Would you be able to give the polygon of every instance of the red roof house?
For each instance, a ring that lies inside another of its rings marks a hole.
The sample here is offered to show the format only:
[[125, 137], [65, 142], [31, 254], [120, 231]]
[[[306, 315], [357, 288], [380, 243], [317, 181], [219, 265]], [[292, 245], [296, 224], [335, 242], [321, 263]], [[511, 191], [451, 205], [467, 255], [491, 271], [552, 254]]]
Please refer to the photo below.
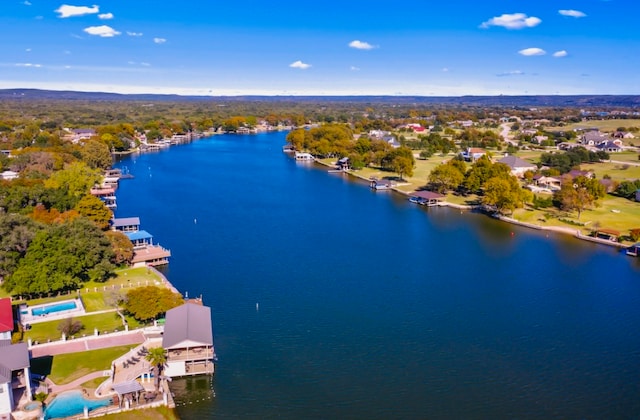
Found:
[[0, 300], [0, 339], [11, 339], [11, 334], [14, 328], [13, 315], [11, 303], [11, 298], [4, 298]]

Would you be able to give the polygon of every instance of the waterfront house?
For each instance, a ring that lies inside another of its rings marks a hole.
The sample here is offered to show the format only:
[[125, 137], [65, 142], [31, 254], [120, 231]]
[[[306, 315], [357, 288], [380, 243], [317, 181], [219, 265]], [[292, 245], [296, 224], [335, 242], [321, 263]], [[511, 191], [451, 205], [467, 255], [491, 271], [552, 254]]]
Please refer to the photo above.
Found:
[[295, 159], [298, 161], [312, 161], [314, 160], [314, 156], [309, 153], [303, 152], [295, 152]]
[[445, 197], [444, 195], [434, 192], [430, 191], [414, 191], [410, 196], [418, 199], [420, 204], [428, 206], [435, 206], [439, 204]]
[[392, 188], [395, 184], [393, 181], [386, 179], [372, 179], [370, 182], [370, 188], [374, 189], [375, 190], [387, 190]]
[[344, 158], [340, 158], [336, 163], [336, 165], [337, 169], [345, 171], [349, 169], [350, 169], [350, 161], [348, 157], [342, 157]]
[[561, 178], [548, 176], [537, 175], [533, 178], [536, 185], [540, 187], [550, 189], [548, 190], [555, 191], [560, 190], [562, 182]]
[[130, 217], [126, 218], [113, 218], [111, 224], [112, 230], [115, 230], [125, 232], [132, 232], [140, 230], [140, 221], [139, 217]]
[[522, 177], [526, 171], [536, 171], [537, 167], [536, 165], [526, 161], [513, 155], [508, 155], [499, 160], [498, 163], [503, 163], [510, 167], [512, 174], [518, 177]]
[[116, 202], [115, 189], [111, 187], [106, 188], [92, 188], [90, 191], [91, 195], [95, 196], [102, 200], [109, 209], [113, 210], [117, 207]]
[[215, 367], [214, 363], [216, 359], [213, 343], [213, 334], [211, 318], [211, 308], [202, 305], [201, 301], [190, 301], [180, 306], [167, 311], [162, 343], [167, 355], [166, 367], [164, 373], [167, 377], [176, 377], [203, 374], [213, 374]]
[[13, 315], [11, 302], [11, 298], [4, 298], [0, 300], [0, 340], [11, 340], [11, 337], [14, 327]]
[[134, 249], [143, 248], [153, 245], [153, 236], [149, 233], [144, 230], [139, 230], [135, 231], [128, 231], [124, 232], [124, 233], [132, 243], [134, 247]]
[[607, 140], [597, 145], [596, 148], [601, 151], [604, 151], [608, 153], [614, 153], [622, 151], [622, 150], [621, 146], [614, 141]]
[[158, 245], [149, 245], [143, 248], [135, 249], [131, 264], [134, 267], [154, 266], [165, 265], [169, 263], [168, 259], [171, 255], [170, 251]]
[[621, 234], [621, 232], [613, 229], [599, 228], [601, 229], [597, 229], [594, 233], [594, 236], [597, 238], [606, 240], [614, 242], [617, 242]]

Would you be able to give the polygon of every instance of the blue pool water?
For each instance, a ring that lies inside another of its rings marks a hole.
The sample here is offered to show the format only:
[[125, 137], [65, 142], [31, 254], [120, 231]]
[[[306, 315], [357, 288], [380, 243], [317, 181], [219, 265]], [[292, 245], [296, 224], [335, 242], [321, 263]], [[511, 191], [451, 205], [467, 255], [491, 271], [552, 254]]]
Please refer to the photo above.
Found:
[[44, 306], [40, 307], [36, 307], [32, 308], [32, 316], [48, 315], [48, 314], [62, 311], [76, 309], [76, 301], [66, 301], [68, 302], [63, 302]]
[[112, 399], [96, 400], [89, 400], [84, 397], [81, 391], [70, 391], [61, 394], [54, 399], [48, 406], [45, 411], [44, 416], [45, 420], [60, 418], [63, 418], [83, 413], [85, 405], [90, 412], [91, 411], [101, 407], [109, 406], [112, 402]]

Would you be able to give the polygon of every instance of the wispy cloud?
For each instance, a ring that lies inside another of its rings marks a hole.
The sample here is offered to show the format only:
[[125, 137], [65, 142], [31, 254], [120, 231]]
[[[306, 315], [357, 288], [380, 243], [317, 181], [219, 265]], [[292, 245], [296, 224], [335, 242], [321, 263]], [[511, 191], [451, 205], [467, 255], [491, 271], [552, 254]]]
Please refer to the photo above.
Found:
[[545, 55], [546, 51], [540, 48], [532, 47], [533, 48], [528, 48], [518, 51], [518, 53], [524, 56], [536, 56]]
[[26, 67], [37, 68], [41, 68], [42, 66], [41, 64], [27, 63], [16, 63], [15, 66], [20, 67]]
[[89, 14], [94, 14], [99, 13], [99, 6], [95, 5], [91, 7], [85, 6], [75, 6], [63, 4], [59, 8], [55, 10], [59, 15], [60, 18], [66, 18], [76, 16], [81, 16]]
[[25, 50], [26, 52], [30, 52], [33, 50], [30, 48], [26, 48]]
[[538, 26], [542, 21], [537, 17], [529, 17], [523, 13], [516, 13], [512, 14], [503, 14], [500, 16], [494, 17], [481, 24], [480, 27], [485, 29], [494, 26], [503, 27], [507, 29], [519, 29]]
[[568, 9], [570, 10], [560, 10], [557, 12], [561, 15], [570, 17], [579, 18], [586, 17], [587, 15], [583, 12], [576, 10]]
[[349, 47], [362, 50], [370, 50], [376, 48], [376, 47], [366, 42], [358, 40], [352, 40], [348, 45]]
[[512, 70], [514, 71], [505, 72], [496, 74], [496, 76], [501, 77], [516, 76], [520, 76], [525, 74], [523, 71], [519, 70]]
[[450, 71], [449, 68], [445, 67], [440, 70], [443, 72], [448, 72]]
[[27, 6], [31, 6], [33, 4], [27, 0], [22, 3]]
[[157, 37], [153, 39], [154, 43], [158, 44], [162, 44], [166, 42], [167, 40], [165, 38], [161, 38]]
[[138, 37], [143, 36], [143, 33], [139, 32], [137, 32], [128, 31], [125, 33], [129, 36], [131, 36]]
[[565, 50], [560, 50], [553, 53], [553, 57], [559, 58], [564, 57], [566, 57], [568, 54], [569, 53]]
[[89, 33], [87, 34], [103, 37], [112, 37], [122, 34], [111, 27], [106, 25], [100, 26], [94, 26], [85, 28], [83, 32]]
[[353, 71], [358, 71], [361, 69], [358, 67], [354, 66], [350, 66], [350, 70]]
[[301, 60], [297, 60], [289, 65], [289, 67], [294, 68], [305, 70], [311, 67], [311, 65], [303, 62]]
[[99, 19], [104, 20], [109, 20], [114, 18], [114, 15], [111, 13], [105, 13], [103, 14], [99, 14], [98, 17]]

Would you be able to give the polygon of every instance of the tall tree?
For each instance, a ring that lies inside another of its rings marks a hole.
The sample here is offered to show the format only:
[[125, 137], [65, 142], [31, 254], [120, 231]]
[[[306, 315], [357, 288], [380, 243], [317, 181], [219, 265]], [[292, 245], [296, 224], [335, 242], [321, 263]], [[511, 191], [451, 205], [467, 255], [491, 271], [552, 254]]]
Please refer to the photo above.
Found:
[[50, 178], [45, 181], [45, 187], [64, 191], [69, 196], [79, 198], [84, 195], [96, 184], [100, 182], [101, 176], [100, 171], [91, 168], [82, 162], [73, 162], [65, 167], [65, 169], [53, 173]]
[[134, 247], [132, 243], [126, 235], [119, 231], [106, 231], [105, 234], [110, 241], [114, 252], [113, 263], [117, 265], [126, 265], [131, 263], [134, 252]]
[[[91, 169], [105, 169], [110, 168], [113, 163], [113, 159], [108, 145], [101, 141], [95, 140], [90, 140], [84, 144], [82, 150], [82, 159]], [[106, 136], [110, 134], [105, 134]]]
[[18, 265], [19, 261], [25, 256], [30, 243], [42, 227], [27, 216], [16, 214], [7, 214], [0, 210], [0, 281], [13, 273]]
[[20, 260], [16, 269], [4, 282], [4, 286], [7, 291], [15, 295], [43, 295], [64, 290], [72, 290], [81, 286], [83, 282], [90, 280], [99, 281], [106, 280], [114, 268], [110, 261], [113, 254], [110, 243], [102, 231], [87, 219], [80, 217], [61, 224], [53, 224], [38, 232], [28, 246], [25, 256]]
[[153, 286], [145, 286], [130, 290], [127, 294], [127, 297], [124, 306], [126, 311], [135, 318], [142, 321], [149, 321], [163, 314], [168, 310], [182, 304], [183, 300], [181, 295], [171, 292], [168, 288]]
[[153, 367], [153, 371], [155, 391], [159, 391], [160, 376], [167, 361], [165, 350], [161, 347], [151, 347], [149, 351], [145, 358]]
[[491, 178], [485, 183], [484, 190], [484, 195], [482, 199], [483, 204], [493, 206], [501, 213], [511, 213], [517, 208], [522, 207], [523, 202], [527, 196], [523, 193], [523, 189], [521, 188], [517, 179], [512, 175], [507, 177], [495, 177]]
[[75, 210], [81, 215], [86, 217], [97, 225], [100, 229], [105, 230], [109, 228], [109, 222], [113, 216], [112, 212], [106, 206], [102, 200], [90, 194], [85, 194], [78, 202], [75, 207]]
[[453, 190], [458, 188], [464, 180], [464, 174], [457, 165], [453, 164], [449, 162], [439, 165], [432, 170], [429, 175], [428, 180], [431, 185], [437, 192], [442, 193], [446, 192], [448, 190]]

